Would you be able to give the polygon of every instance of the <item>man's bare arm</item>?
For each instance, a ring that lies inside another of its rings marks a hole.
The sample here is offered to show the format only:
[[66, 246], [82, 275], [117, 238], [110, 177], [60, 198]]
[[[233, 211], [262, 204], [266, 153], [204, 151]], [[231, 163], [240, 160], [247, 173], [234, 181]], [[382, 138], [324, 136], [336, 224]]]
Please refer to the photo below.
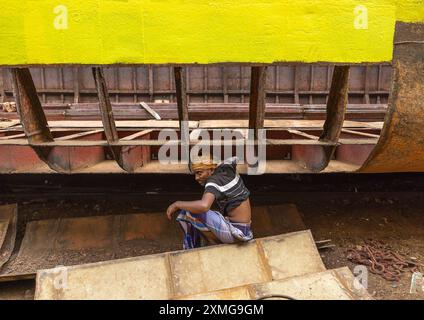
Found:
[[188, 211], [193, 214], [200, 214], [208, 211], [211, 207], [216, 197], [212, 193], [208, 193], [208, 192], [203, 194], [202, 200], [190, 201], [179, 201], [175, 202], [168, 207], [167, 212], [168, 219], [172, 219], [172, 214], [179, 210], [184, 210]]

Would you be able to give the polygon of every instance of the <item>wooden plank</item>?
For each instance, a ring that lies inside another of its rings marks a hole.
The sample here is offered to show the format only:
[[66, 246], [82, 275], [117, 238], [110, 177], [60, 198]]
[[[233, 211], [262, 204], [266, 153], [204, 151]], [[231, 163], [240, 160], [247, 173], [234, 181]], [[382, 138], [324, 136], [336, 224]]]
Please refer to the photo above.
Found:
[[5, 121], [0, 121], [0, 129], [4, 129], [13, 127], [18, 125], [19, 123], [20, 125], [20, 121], [18, 120], [9, 120]]
[[61, 137], [55, 139], [55, 141], [62, 141], [78, 139], [83, 137], [95, 134], [104, 131], [103, 129], [96, 129], [98, 130], [93, 130], [69, 135]]
[[372, 138], [378, 138], [381, 136], [374, 134], [366, 133], [352, 130], [344, 129], [342, 129], [342, 132], [351, 134], [361, 136]]
[[[122, 121], [116, 121], [116, 127], [119, 128], [172, 128], [179, 129], [179, 122], [171, 120], [138, 120], [134, 121], [128, 120]], [[86, 120], [82, 121], [68, 120], [61, 121], [49, 121], [49, 127], [52, 128], [99, 128], [103, 128], [103, 125], [101, 121], [94, 121]], [[198, 121], [190, 121], [189, 124], [190, 128], [198, 128]]]
[[157, 120], [161, 120], [161, 119], [160, 115], [147, 104], [144, 102], [140, 102], [141, 107], [144, 109]]
[[288, 130], [287, 131], [293, 134], [299, 135], [304, 137], [308, 139], [315, 140], [319, 140], [319, 137], [314, 135], [311, 135], [301, 131], [297, 130], [290, 129]]
[[20, 138], [25, 138], [26, 134], [25, 136], [25, 133], [21, 133], [19, 134], [12, 135], [1, 137], [0, 136], [0, 140], [6, 140]]
[[135, 140], [135, 139], [146, 135], [154, 131], [152, 130], [144, 130], [139, 132], [138, 132], [120, 139], [120, 141], [130, 141]]
[[36, 278], [36, 273], [24, 273], [22, 274], [12, 274], [0, 275], [0, 283], [12, 282], [26, 280], [35, 280]]
[[379, 139], [339, 139], [339, 144], [344, 145], [375, 145], [378, 143]]

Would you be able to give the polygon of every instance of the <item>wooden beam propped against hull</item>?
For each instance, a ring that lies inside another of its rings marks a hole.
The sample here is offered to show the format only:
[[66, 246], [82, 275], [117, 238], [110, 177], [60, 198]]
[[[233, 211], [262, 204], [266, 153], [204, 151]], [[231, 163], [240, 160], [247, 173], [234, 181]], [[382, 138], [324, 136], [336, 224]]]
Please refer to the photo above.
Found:
[[[47, 120], [40, 102], [32, 77], [28, 68], [14, 68], [11, 70], [12, 74], [15, 96], [17, 106], [17, 110], [23, 127], [29, 143], [49, 142], [53, 141], [53, 137], [48, 126]], [[44, 155], [48, 155], [48, 151], [44, 150]]]
[[[14, 68], [12, 71], [13, 83], [18, 113], [27, 139], [30, 147], [21, 146], [19, 150], [13, 149], [8, 152], [17, 152], [17, 154], [25, 154], [31, 157], [31, 149], [35, 151], [39, 159], [46, 163], [53, 170], [60, 173], [72, 173], [73, 171], [88, 167], [104, 160], [104, 153], [102, 147], [94, 147], [89, 150], [76, 147], [67, 147], [43, 146], [43, 144], [54, 142], [54, 138], [50, 130], [42, 107], [31, 75], [29, 69], [25, 68]], [[85, 137], [85, 139], [91, 140], [101, 138], [102, 133], [96, 133]], [[16, 169], [19, 170], [21, 165], [25, 166], [25, 161], [16, 157]], [[35, 159], [30, 162], [36, 164]]]
[[265, 91], [267, 66], [251, 67], [250, 101], [249, 106], [249, 128], [247, 138], [258, 143], [253, 146], [253, 149], [246, 149], [246, 158], [249, 170], [253, 170], [248, 174], [258, 174], [260, 170], [264, 170], [264, 165], [266, 165], [266, 161], [260, 161], [262, 160], [266, 160], [266, 149], [264, 141], [266, 145], [266, 138], [264, 128], [266, 101], [266, 93]]
[[[320, 137], [320, 141], [323, 142], [338, 143], [343, 127], [348, 101], [350, 66], [335, 66], [330, 90], [327, 103], [327, 117], [324, 126], [324, 131]], [[336, 149], [336, 146], [329, 146], [325, 147], [322, 147], [325, 156], [320, 167], [314, 169], [321, 171], [327, 167]]]
[[67, 170], [54, 161], [49, 160], [54, 148], [52, 147], [38, 147], [34, 145], [38, 143], [53, 142], [54, 140], [52, 135], [48, 126], [47, 120], [40, 102], [32, 77], [28, 68], [13, 68], [11, 71], [13, 82], [13, 88], [16, 102], [17, 110], [26, 137], [31, 147], [40, 159], [49, 165], [54, 170], [60, 172], [67, 172]]
[[327, 103], [327, 111], [326, 120], [324, 124], [323, 131], [319, 139], [320, 142], [326, 142], [331, 145], [325, 146], [294, 146], [293, 151], [292, 158], [302, 164], [302, 166], [314, 172], [319, 172], [325, 169], [328, 165], [337, 147], [342, 130], [346, 112], [348, 100], [349, 79], [350, 67], [348, 66], [335, 66], [330, 90]]
[[139, 167], [143, 166], [143, 149], [138, 146], [111, 146], [111, 144], [119, 142], [120, 138], [116, 126], [112, 108], [108, 91], [105, 78], [101, 67], [95, 67], [92, 69], [98, 95], [100, 111], [105, 134], [110, 149], [115, 160], [121, 168], [130, 173], [135, 171]]

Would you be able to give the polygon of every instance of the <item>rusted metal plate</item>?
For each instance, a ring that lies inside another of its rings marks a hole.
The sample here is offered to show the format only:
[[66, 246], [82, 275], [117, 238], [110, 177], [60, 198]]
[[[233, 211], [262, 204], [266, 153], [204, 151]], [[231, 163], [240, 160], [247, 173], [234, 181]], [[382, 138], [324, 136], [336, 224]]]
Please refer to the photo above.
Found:
[[362, 167], [359, 171], [371, 173], [386, 172], [424, 172], [424, 135], [423, 131], [424, 121], [424, 24], [404, 23], [396, 23], [395, 44], [393, 63], [393, 77], [392, 92], [389, 103], [389, 108], [382, 134], [378, 144]]
[[13, 204], [9, 205], [0, 206], [0, 269], [2, 269], [3, 265], [8, 261], [11, 255], [14, 248], [16, 235], [17, 221], [17, 204]]
[[[325, 103], [329, 91], [333, 66], [311, 65], [285, 65], [281, 64], [269, 66], [266, 85], [268, 103], [297, 103], [310, 104]], [[156, 100], [176, 102], [176, 97], [172, 67], [166, 66], [139, 66], [133, 67], [111, 66], [105, 70], [106, 80], [114, 101], [121, 102], [135, 102], [140, 101], [151, 102]], [[216, 103], [224, 103], [226, 91], [228, 102], [247, 102], [249, 94], [250, 74], [250, 66], [187, 66], [187, 91], [190, 102], [195, 103], [203, 102]], [[31, 68], [31, 73], [43, 103], [54, 103], [95, 102], [95, 87], [90, 67], [49, 67], [47, 68]], [[354, 104], [365, 103], [367, 93], [370, 103], [386, 103], [389, 95], [391, 74], [391, 64], [386, 64], [368, 66], [368, 72], [365, 65], [352, 66], [352, 75], [349, 88], [350, 93], [349, 100]], [[9, 100], [13, 99], [13, 95], [10, 76], [5, 72], [4, 79], [4, 87], [6, 96]]]
[[322, 142], [327, 142], [332, 143], [335, 145], [323, 146], [303, 146], [297, 145], [292, 147], [292, 159], [300, 164], [304, 168], [314, 172], [319, 172], [325, 169], [329, 164], [336, 149], [343, 126], [348, 102], [348, 87], [350, 70], [350, 66], [336, 66], [333, 73], [333, 77], [327, 103], [326, 121], [323, 126], [323, 131], [315, 133], [320, 137], [296, 130], [290, 132], [294, 133], [294, 137], [304, 137]]
[[21, 170], [35, 171], [36, 168], [44, 165], [43, 161], [40, 160], [36, 153], [31, 147], [27, 146], [1, 146], [0, 157], [0, 172], [4, 173], [15, 172]]
[[[99, 163], [105, 159], [105, 155], [104, 148], [99, 146], [98, 147], [94, 146], [89, 148], [79, 147], [67, 147], [63, 148], [57, 147], [53, 148], [49, 154], [48, 161], [54, 163], [62, 169], [59, 172], [71, 173], [82, 169], [87, 168]], [[72, 140], [97, 141], [102, 140], [103, 134], [101, 133], [95, 133], [76, 139]]]
[[177, 225], [168, 221], [163, 213], [146, 213], [142, 214], [72, 218], [65, 218], [53, 220], [47, 220], [33, 221], [27, 224], [25, 234], [18, 255], [7, 268], [6, 273], [32, 273], [39, 269], [54, 267], [58, 265], [73, 265], [148, 254], [154, 252], [163, 247], [163, 250], [173, 250], [181, 248], [182, 238], [181, 231]]
[[[32, 273], [39, 269], [43, 269], [61, 265], [72, 265], [128, 257], [161, 251], [181, 249], [182, 245], [182, 231], [176, 223], [170, 223], [161, 212], [126, 215], [108, 216], [101, 216], [33, 221], [27, 224], [25, 234], [17, 257], [6, 271], [16, 273]], [[253, 231], [256, 237], [262, 237], [303, 230], [307, 229], [295, 205], [291, 204], [257, 207], [253, 207], [252, 218]]]
[[292, 204], [281, 204], [283, 205], [265, 206], [253, 207], [252, 214], [252, 227], [255, 237], [259, 238], [264, 237], [305, 230], [307, 229], [302, 218], [301, 214], [298, 210], [296, 205]]
[[[224, 245], [214, 246], [186, 251], [181, 251], [121, 260], [109, 261], [93, 264], [69, 267], [62, 269], [41, 270], [37, 272], [37, 278], [36, 299], [168, 299], [197, 294], [275, 280], [282, 280], [286, 277], [305, 275], [311, 273], [321, 272], [325, 270], [312, 237], [309, 230], [295, 233], [276, 236], [269, 238], [257, 239], [246, 244]], [[58, 286], [57, 277], [61, 277], [66, 286]], [[290, 265], [293, 261], [306, 261], [307, 265], [298, 263]], [[288, 264], [284, 258], [292, 253]]]
[[[189, 108], [190, 119], [194, 120], [223, 119], [247, 119], [249, 115], [249, 107], [247, 103], [190, 103]], [[284, 104], [280, 103], [276, 104], [268, 102], [265, 109], [265, 119], [300, 119], [321, 120], [326, 118], [326, 109], [324, 104], [313, 105]], [[49, 121], [67, 120], [82, 121], [102, 119], [98, 107], [98, 103], [82, 103], [80, 104], [71, 104], [43, 105], [46, 116]], [[347, 107], [346, 119], [361, 121], [383, 121], [386, 114], [387, 104], [378, 104], [358, 105], [352, 104]], [[112, 103], [113, 112], [116, 120], [147, 120], [152, 119], [152, 115], [144, 108], [140, 108], [140, 104], [136, 103]], [[142, 103], [159, 114], [162, 120], [170, 120], [178, 118], [177, 103]], [[11, 119], [15, 119], [18, 117], [16, 112], [9, 113], [0, 111], [0, 118]]]

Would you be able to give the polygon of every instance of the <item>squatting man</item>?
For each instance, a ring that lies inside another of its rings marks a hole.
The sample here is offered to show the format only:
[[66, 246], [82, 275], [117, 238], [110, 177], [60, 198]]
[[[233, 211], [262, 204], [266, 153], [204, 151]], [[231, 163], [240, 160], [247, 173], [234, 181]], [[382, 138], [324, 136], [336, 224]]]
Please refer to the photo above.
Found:
[[[173, 214], [178, 214], [176, 219], [179, 223], [184, 233], [183, 246], [184, 249], [191, 249], [201, 247], [202, 240], [212, 244], [225, 243], [245, 242], [253, 239], [253, 234], [251, 230], [251, 209], [249, 197], [250, 193], [237, 171], [237, 158], [230, 158], [221, 163], [217, 164], [209, 157], [199, 157], [191, 163], [191, 168], [197, 182], [204, 187], [204, 192], [201, 200], [191, 201], [177, 201], [170, 205], [166, 212], [168, 219], [172, 219]], [[215, 201], [220, 211], [218, 212], [210, 209]]]

